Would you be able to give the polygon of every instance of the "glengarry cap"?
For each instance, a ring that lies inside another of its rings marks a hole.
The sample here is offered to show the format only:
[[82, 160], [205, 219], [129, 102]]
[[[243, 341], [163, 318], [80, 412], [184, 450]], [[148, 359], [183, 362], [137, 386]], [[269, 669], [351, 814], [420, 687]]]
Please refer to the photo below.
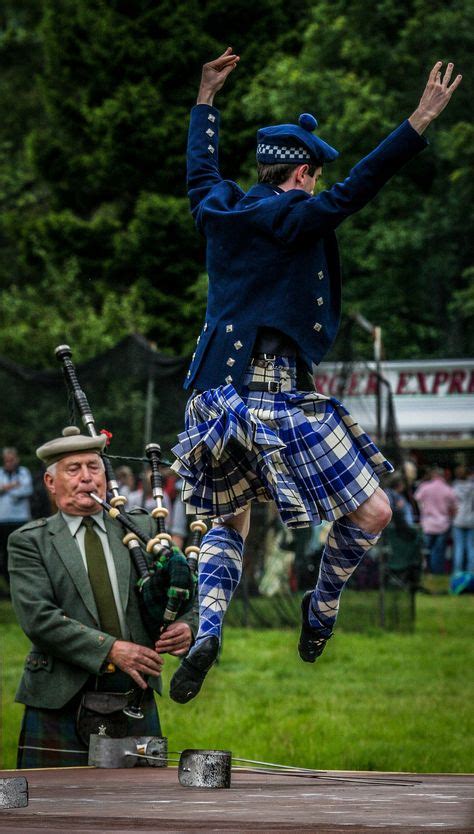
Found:
[[314, 116], [308, 113], [304, 113], [299, 116], [298, 124], [284, 124], [269, 126], [260, 129], [257, 134], [257, 161], [266, 164], [279, 164], [283, 163], [292, 164], [304, 163], [321, 165], [332, 161], [338, 157], [339, 152], [314, 133], [318, 123]]
[[68, 426], [63, 429], [61, 437], [51, 440], [39, 447], [36, 451], [37, 457], [44, 462], [47, 467], [64, 457], [71, 454], [83, 452], [96, 452], [100, 454], [106, 445], [107, 439], [105, 435], [101, 434], [95, 437], [82, 435], [79, 428], [75, 426]]

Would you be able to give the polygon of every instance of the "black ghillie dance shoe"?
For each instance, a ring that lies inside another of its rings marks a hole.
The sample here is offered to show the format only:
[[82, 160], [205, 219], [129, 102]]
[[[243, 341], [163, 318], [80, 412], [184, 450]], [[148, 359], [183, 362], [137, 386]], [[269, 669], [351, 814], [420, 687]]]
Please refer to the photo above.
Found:
[[170, 698], [179, 703], [186, 703], [198, 694], [204, 681], [205, 677], [217, 658], [219, 650], [219, 642], [217, 636], [211, 636], [201, 641], [197, 647], [182, 662], [172, 677], [170, 684]]
[[327, 642], [332, 636], [333, 632], [328, 628], [323, 627], [319, 628], [314, 628], [309, 625], [309, 619], [308, 615], [312, 591], [307, 591], [304, 596], [301, 603], [302, 615], [302, 625], [298, 647], [298, 651], [301, 658], [304, 662], [314, 663], [317, 658], [321, 655]]

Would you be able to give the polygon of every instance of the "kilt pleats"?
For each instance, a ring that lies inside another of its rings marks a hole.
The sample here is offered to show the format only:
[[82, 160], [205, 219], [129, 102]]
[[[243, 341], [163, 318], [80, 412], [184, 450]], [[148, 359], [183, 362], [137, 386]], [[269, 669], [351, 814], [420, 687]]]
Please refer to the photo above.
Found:
[[[324, 520], [334, 520], [354, 510], [376, 490], [381, 473], [394, 471], [392, 466], [339, 400], [313, 392], [296, 391], [294, 361], [281, 356], [265, 368], [250, 366], [247, 372], [242, 393], [238, 394], [231, 384], [193, 395], [187, 403], [184, 432], [178, 434], [178, 444], [172, 449], [177, 459], [172, 467], [184, 480], [182, 496], [189, 513], [212, 517], [225, 517], [241, 510], [251, 501], [275, 501], [282, 521], [289, 527], [299, 527]], [[257, 382], [277, 381], [282, 389], [277, 393], [249, 390], [246, 385]]]

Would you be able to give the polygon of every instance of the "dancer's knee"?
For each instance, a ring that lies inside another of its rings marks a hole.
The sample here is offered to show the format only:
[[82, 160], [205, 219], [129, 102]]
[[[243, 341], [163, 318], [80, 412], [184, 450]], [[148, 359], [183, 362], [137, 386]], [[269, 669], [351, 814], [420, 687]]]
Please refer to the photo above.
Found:
[[213, 526], [226, 527], [233, 529], [241, 535], [244, 542], [249, 532], [251, 511], [250, 504], [241, 512], [228, 517], [223, 517], [217, 520], [213, 524]]
[[377, 488], [373, 494], [354, 511], [346, 516], [349, 519], [362, 530], [372, 535], [378, 535], [388, 525], [392, 517], [392, 512], [389, 500], [386, 494], [381, 488]]

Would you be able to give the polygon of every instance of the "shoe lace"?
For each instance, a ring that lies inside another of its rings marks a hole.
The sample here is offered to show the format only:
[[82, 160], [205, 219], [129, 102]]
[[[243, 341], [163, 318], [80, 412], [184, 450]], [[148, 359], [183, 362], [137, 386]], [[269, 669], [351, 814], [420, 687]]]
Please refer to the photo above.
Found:
[[322, 635], [315, 637], [311, 637], [309, 638], [309, 642], [317, 648], [323, 647], [328, 640], [334, 635], [332, 633], [326, 636]]

